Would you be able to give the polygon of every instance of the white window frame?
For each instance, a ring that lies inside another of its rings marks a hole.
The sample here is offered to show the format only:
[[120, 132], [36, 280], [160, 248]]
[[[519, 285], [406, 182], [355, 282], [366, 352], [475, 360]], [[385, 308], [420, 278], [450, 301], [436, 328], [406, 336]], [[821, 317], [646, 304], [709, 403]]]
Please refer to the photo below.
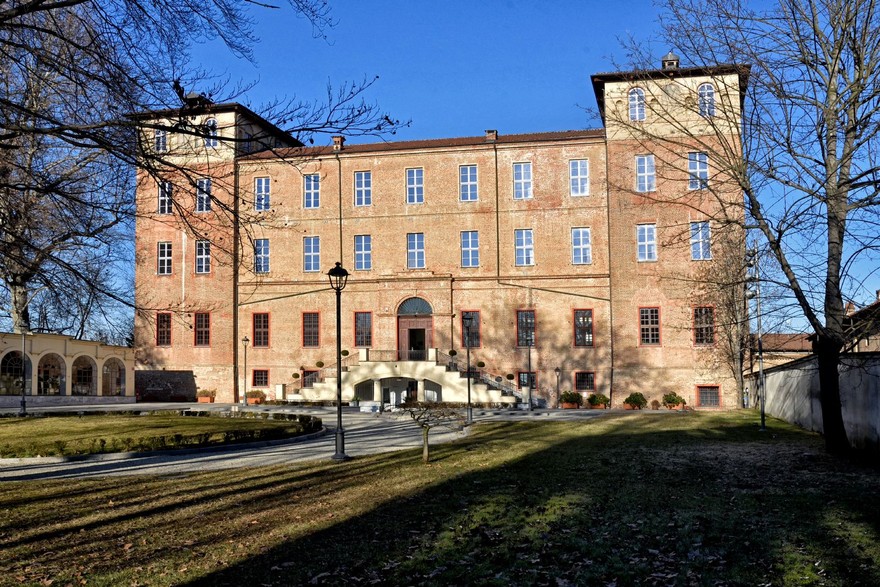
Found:
[[690, 223], [690, 239], [692, 260], [712, 260], [711, 249], [711, 226], [709, 221], [696, 221]]
[[195, 212], [202, 213], [211, 211], [211, 196], [212, 186], [210, 178], [201, 178], [197, 180], [196, 199], [196, 208]]
[[478, 170], [476, 164], [470, 164], [459, 166], [460, 194], [460, 201], [465, 202], [473, 202], [478, 200]]
[[211, 243], [207, 240], [197, 240], [195, 248], [195, 270], [196, 274], [209, 274], [211, 271], [211, 254], [210, 249]]
[[514, 200], [524, 200], [533, 198], [532, 163], [530, 162], [513, 163], [513, 183], [514, 189], [513, 196]]
[[320, 271], [320, 236], [306, 236], [303, 240], [303, 272], [316, 272]]
[[271, 203], [271, 181], [269, 177], [258, 177], [254, 179], [254, 207], [255, 211], [269, 211]]
[[423, 269], [426, 267], [425, 254], [425, 244], [424, 233], [407, 233], [407, 269]]
[[589, 181], [589, 159], [577, 159], [569, 161], [570, 196], [575, 197], [590, 196]]
[[204, 121], [204, 127], [206, 134], [204, 140], [205, 147], [215, 148], [219, 146], [218, 133], [218, 124], [216, 118], [210, 118]]
[[708, 154], [704, 152], [688, 152], [688, 186], [689, 190], [703, 190], [708, 189], [709, 170], [708, 159]]
[[591, 230], [587, 227], [575, 227], [571, 229], [572, 257], [572, 265], [588, 265], [592, 263], [591, 250]]
[[406, 200], [407, 204], [424, 204], [424, 168], [408, 168], [405, 170], [406, 180]]
[[159, 153], [163, 153], [168, 151], [168, 134], [167, 130], [163, 129], [154, 129], [154, 148], [155, 152]]
[[320, 207], [320, 174], [306, 174], [303, 179], [303, 207], [306, 209], [316, 209]]
[[637, 256], [638, 262], [657, 262], [656, 224], [651, 223], [637, 224]]
[[354, 240], [354, 244], [355, 270], [362, 271], [368, 271], [372, 269], [372, 250], [371, 235], [355, 235]]
[[354, 171], [355, 199], [354, 203], [356, 207], [367, 207], [372, 205], [372, 182], [371, 171]]
[[534, 244], [533, 229], [515, 229], [514, 233], [515, 257], [515, 266], [521, 267], [524, 266], [535, 266], [534, 249]]
[[466, 268], [474, 268], [479, 267], [480, 262], [479, 257], [479, 231], [461, 231], [460, 235], [461, 257], [461, 267]]
[[254, 274], [265, 274], [270, 272], [270, 243], [269, 239], [254, 239]]
[[173, 247], [171, 241], [162, 241], [157, 243], [157, 275], [171, 275], [173, 271], [172, 259], [173, 251]]
[[710, 83], [703, 83], [698, 88], [698, 107], [699, 115], [705, 118], [715, 117], [715, 87]]
[[630, 121], [639, 122], [646, 120], [646, 110], [645, 108], [646, 102], [644, 89], [640, 88], [633, 88], [628, 91], [629, 115]]
[[157, 206], [158, 214], [172, 214], [173, 210], [173, 187], [171, 181], [160, 181], [158, 185], [158, 199]]
[[656, 191], [656, 172], [654, 154], [647, 154], [645, 155], [638, 155], [635, 157], [636, 173], [636, 188], [637, 192], [644, 193]]

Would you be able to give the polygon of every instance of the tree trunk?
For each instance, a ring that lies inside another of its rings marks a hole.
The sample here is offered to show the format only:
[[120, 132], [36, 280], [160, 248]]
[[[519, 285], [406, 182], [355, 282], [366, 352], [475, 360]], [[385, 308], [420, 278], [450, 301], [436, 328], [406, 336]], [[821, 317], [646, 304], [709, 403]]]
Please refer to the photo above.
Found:
[[9, 287], [11, 292], [12, 302], [12, 309], [11, 313], [13, 321], [13, 331], [17, 333], [30, 331], [30, 321], [28, 305], [28, 288], [24, 285], [10, 282]]
[[429, 451], [429, 428], [425, 427], [423, 429], [423, 463], [428, 463], [430, 458]]
[[819, 373], [820, 397], [823, 425], [823, 431], [827, 450], [834, 454], [842, 454], [848, 452], [850, 448], [842, 415], [839, 374], [840, 356], [842, 345], [826, 336], [817, 335], [817, 339], [814, 343], [814, 351], [817, 357]]

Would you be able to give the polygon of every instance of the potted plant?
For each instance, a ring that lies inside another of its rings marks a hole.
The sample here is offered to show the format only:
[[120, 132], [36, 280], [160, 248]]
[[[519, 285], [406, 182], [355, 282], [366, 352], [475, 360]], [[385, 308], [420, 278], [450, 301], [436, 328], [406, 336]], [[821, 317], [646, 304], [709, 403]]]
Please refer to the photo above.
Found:
[[198, 403], [214, 403], [216, 395], [216, 390], [212, 389], [199, 389], [196, 394]]
[[640, 410], [647, 406], [647, 400], [641, 392], [633, 392], [624, 400], [625, 409], [636, 410], [636, 409]]
[[652, 399], [650, 403], [652, 411], [653, 410], [659, 410], [659, 409], [661, 405], [660, 401], [656, 399]]
[[662, 402], [664, 406], [671, 410], [676, 409], [686, 404], [685, 399], [674, 392], [669, 392], [671, 393], [664, 394], [662, 398]]
[[319, 369], [324, 367], [324, 362], [319, 360], [315, 364], [318, 369], [319, 367]]
[[560, 399], [560, 404], [563, 409], [576, 409], [580, 407], [583, 401], [582, 394], [568, 390], [561, 392]]
[[588, 396], [587, 401], [591, 408], [592, 409], [606, 409], [611, 400], [608, 397], [602, 394], [593, 393]]
[[252, 401], [253, 404], [260, 404], [265, 402], [266, 396], [265, 392], [261, 390], [249, 390], [246, 394], [247, 399]]
[[340, 354], [341, 354], [342, 357], [346, 357], [349, 355], [349, 351], [347, 350], [341, 350]]

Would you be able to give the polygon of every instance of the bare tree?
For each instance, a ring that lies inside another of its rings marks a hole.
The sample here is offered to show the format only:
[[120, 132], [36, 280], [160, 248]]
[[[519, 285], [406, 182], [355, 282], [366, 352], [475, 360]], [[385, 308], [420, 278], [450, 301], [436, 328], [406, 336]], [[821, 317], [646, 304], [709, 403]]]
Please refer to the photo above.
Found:
[[[837, 453], [849, 449], [841, 411], [838, 365], [849, 336], [845, 326], [845, 300], [861, 296], [863, 274], [858, 263], [875, 258], [880, 244], [877, 142], [880, 125], [880, 15], [874, 0], [779, 0], [770, 7], [751, 8], [744, 0], [665, 0], [664, 33], [670, 45], [697, 68], [732, 62], [748, 82], [741, 115], [737, 104], [718, 103], [710, 113], [700, 111], [706, 103], [692, 92], [669, 92], [653, 105], [652, 112], [674, 131], [654, 134], [630, 124], [632, 133], [663, 145], [671, 154], [686, 144], [708, 154], [716, 185], [732, 186], [743, 193], [744, 228], [761, 234], [766, 251], [779, 268], [772, 280], [786, 288], [814, 332], [814, 350], [818, 359], [824, 432], [828, 449]], [[696, 133], [679, 114], [683, 110], [705, 117], [704, 132]], [[646, 58], [635, 44], [632, 49], [638, 62]], [[724, 221], [735, 220], [737, 214], [725, 214]], [[719, 96], [738, 96], [738, 92], [721, 92]], [[687, 173], [680, 162], [674, 171]]]
[[[206, 129], [188, 124], [188, 98], [196, 88], [209, 100], [232, 100], [244, 89], [220, 83], [206, 71], [189, 66], [187, 52], [193, 42], [220, 38], [234, 55], [248, 59], [256, 41], [250, 11], [280, 9], [267, 4], [227, 0], [24, 0], [0, 3], [0, 67], [5, 81], [0, 89], [0, 281], [5, 289], [15, 330], [31, 328], [29, 304], [39, 298], [45, 319], [64, 314], [65, 304], [74, 300], [60, 285], [82, 292], [80, 316], [94, 316], [95, 305], [133, 305], [130, 285], [108, 277], [101, 267], [123, 256], [133, 228], [135, 177], [130, 171], [134, 165], [138, 177], [177, 178], [186, 189], [197, 181], [191, 170], [151, 148], [143, 138], [141, 112], [168, 110], [177, 114], [151, 123], [151, 129], [205, 136]], [[267, 105], [264, 114], [297, 140], [308, 144], [316, 133], [377, 134], [392, 132], [398, 124], [363, 99], [373, 80], [366, 79], [329, 91], [325, 101], [305, 101], [292, 98]], [[333, 24], [324, 0], [288, 0], [289, 8], [309, 19], [317, 37]], [[80, 322], [71, 331], [82, 335], [87, 329]], [[58, 302], [56, 309], [47, 312], [46, 304]], [[65, 326], [52, 320], [54, 328]]]
[[422, 429], [423, 445], [422, 459], [424, 463], [428, 463], [430, 459], [429, 434], [432, 429], [439, 427], [457, 429], [462, 427], [465, 419], [462, 413], [464, 406], [458, 403], [438, 402], [426, 402], [408, 401], [400, 406], [401, 413], [408, 416]]

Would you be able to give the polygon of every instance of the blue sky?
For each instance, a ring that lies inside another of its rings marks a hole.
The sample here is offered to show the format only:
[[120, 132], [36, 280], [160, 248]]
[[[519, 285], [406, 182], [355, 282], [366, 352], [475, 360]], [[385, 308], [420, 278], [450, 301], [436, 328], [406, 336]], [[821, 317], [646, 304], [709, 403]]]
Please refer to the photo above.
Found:
[[[338, 25], [326, 31], [327, 40], [313, 38], [311, 24], [288, 9], [251, 8], [260, 42], [255, 48], [255, 65], [236, 58], [215, 43], [194, 47], [193, 62], [236, 79], [257, 83], [241, 101], [256, 109], [276, 97], [293, 96], [308, 100], [323, 100], [327, 85], [380, 76], [377, 83], [367, 96], [396, 119], [412, 121], [411, 127], [401, 130], [395, 139], [420, 139], [479, 135], [491, 127], [504, 134], [587, 128], [600, 126], [584, 109], [596, 107], [588, 77], [593, 73], [615, 70], [614, 62], [626, 62], [619, 39], [630, 35], [648, 41], [658, 30], [657, 11], [649, 0], [619, 2], [514, 0], [409, 2], [385, 0], [347, 0], [332, 3], [332, 14]], [[657, 61], [669, 48], [657, 45]]]

